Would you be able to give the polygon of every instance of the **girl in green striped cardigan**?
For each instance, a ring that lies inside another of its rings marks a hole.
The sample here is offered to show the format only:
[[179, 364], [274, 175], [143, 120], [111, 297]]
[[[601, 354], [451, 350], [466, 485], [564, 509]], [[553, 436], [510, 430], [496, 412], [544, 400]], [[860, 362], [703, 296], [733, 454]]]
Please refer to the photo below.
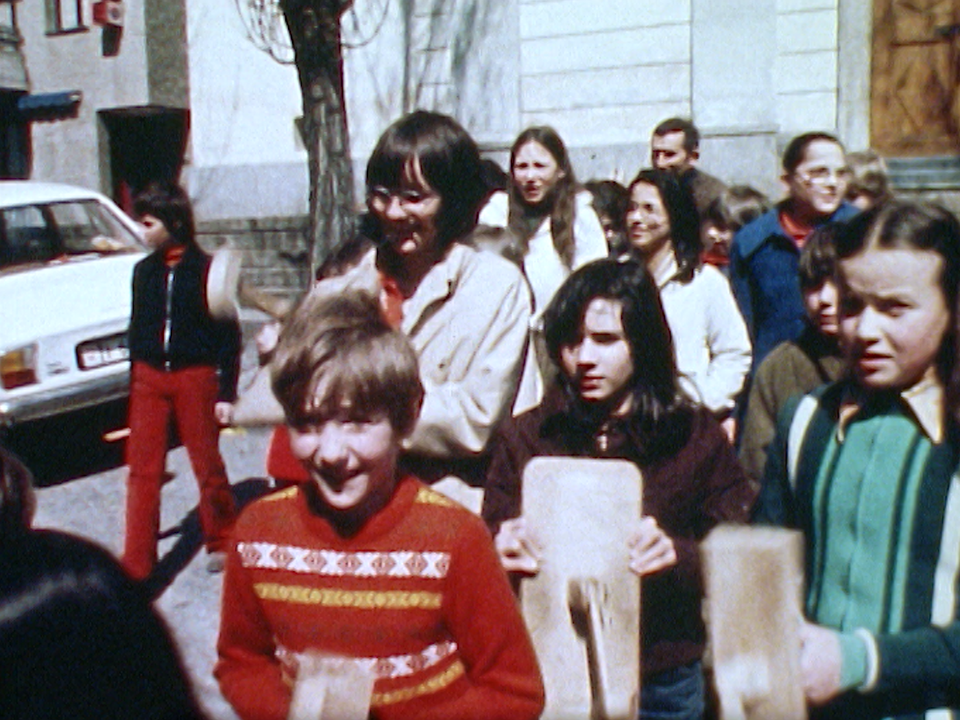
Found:
[[848, 355], [849, 370], [844, 378], [791, 403], [781, 418], [777, 439], [771, 448], [757, 510], [757, 520], [801, 529], [806, 539], [806, 614], [802, 635], [801, 674], [814, 717], [871, 719], [928, 717], [960, 718], [960, 612], [958, 606], [960, 567], [960, 425], [958, 421], [960, 373], [957, 366], [958, 288], [960, 281], [960, 225], [948, 211], [932, 205], [890, 201], [853, 220], [837, 239], [841, 287], [840, 334]]

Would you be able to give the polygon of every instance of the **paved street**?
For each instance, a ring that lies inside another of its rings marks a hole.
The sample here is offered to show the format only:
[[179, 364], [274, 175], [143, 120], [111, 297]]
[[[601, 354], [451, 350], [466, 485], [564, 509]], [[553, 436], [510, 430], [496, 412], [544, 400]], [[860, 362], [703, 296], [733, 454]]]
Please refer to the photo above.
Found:
[[[223, 699], [212, 676], [219, 619], [222, 575], [211, 575], [206, 570], [206, 556], [201, 547], [196, 511], [198, 492], [185, 450], [180, 447], [168, 453], [167, 467], [173, 479], [163, 489], [159, 574], [161, 594], [155, 604], [167, 621], [180, 647], [186, 667], [193, 678], [197, 693], [212, 720], [235, 720], [236, 716]], [[60, 529], [93, 539], [118, 555], [122, 546], [125, 468], [119, 467], [38, 489], [38, 510], [34, 526]], [[221, 448], [231, 482], [240, 501], [248, 500], [265, 491], [263, 463], [268, 431], [263, 429], [227, 430], [221, 435]], [[249, 375], [250, 357], [244, 356], [245, 377]], [[250, 338], [249, 329], [245, 323], [245, 338]]]
[[[210, 575], [205, 568], [206, 554], [201, 548], [196, 513], [198, 494], [185, 450], [181, 447], [168, 454], [168, 470], [175, 476], [163, 489], [161, 532], [167, 536], [161, 540], [159, 574], [171, 580], [155, 604], [166, 619], [178, 643], [200, 699], [213, 720], [235, 720], [235, 716], [221, 696], [212, 675], [219, 618], [222, 575]], [[39, 490], [35, 526], [61, 529], [94, 539], [118, 555], [122, 547], [125, 468], [118, 468]], [[266, 443], [266, 430], [227, 432], [222, 436], [221, 446], [229, 475], [239, 494], [249, 497], [251, 492], [264, 489], [262, 465]]]

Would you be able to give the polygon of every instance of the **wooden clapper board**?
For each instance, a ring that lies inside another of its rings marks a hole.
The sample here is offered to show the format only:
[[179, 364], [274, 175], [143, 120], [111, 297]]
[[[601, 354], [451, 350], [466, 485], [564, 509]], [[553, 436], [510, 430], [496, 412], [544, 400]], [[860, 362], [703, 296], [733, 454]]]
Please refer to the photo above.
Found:
[[801, 569], [802, 537], [799, 532], [775, 528], [721, 525], [711, 531], [701, 547], [705, 577], [707, 625], [721, 720], [805, 720], [807, 715], [799, 668], [802, 611], [801, 598], [803, 577]]
[[629, 569], [628, 535], [641, 513], [642, 478], [636, 466], [624, 460], [542, 457], [533, 459], [524, 470], [522, 503], [528, 528], [543, 546], [541, 570], [535, 577], [524, 580], [521, 586], [522, 610], [539, 659], [545, 682], [546, 705], [542, 720], [616, 720], [637, 718], [640, 680], [640, 580]]

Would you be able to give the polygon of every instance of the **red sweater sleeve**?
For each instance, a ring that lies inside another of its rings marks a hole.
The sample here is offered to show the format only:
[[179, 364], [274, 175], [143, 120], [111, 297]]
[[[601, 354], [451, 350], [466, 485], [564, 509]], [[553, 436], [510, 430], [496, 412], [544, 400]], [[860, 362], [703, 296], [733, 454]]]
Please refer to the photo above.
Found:
[[229, 550], [225, 569], [220, 633], [217, 646], [218, 658], [214, 672], [224, 696], [242, 720], [286, 720], [291, 696], [291, 689], [283, 679], [281, 667], [275, 656], [274, 640], [250, 580], [234, 545]]
[[540, 716], [544, 703], [544, 691], [537, 659], [515, 597], [497, 557], [488, 531], [478, 518], [470, 518], [475, 522], [465, 523], [451, 562], [443, 610], [444, 618], [459, 648], [466, 670], [468, 689], [418, 715], [419, 720], [532, 720]]

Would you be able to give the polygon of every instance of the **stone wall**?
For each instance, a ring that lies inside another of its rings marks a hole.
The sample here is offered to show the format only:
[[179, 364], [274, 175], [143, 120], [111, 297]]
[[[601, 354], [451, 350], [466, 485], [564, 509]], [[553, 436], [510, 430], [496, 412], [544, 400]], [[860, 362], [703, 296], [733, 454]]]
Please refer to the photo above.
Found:
[[242, 276], [245, 281], [258, 288], [271, 294], [286, 297], [299, 297], [307, 287], [309, 278], [309, 255], [307, 247], [308, 220], [307, 216], [294, 216], [206, 221], [198, 223], [197, 234], [198, 241], [207, 251], [211, 252], [229, 243], [243, 252]]

